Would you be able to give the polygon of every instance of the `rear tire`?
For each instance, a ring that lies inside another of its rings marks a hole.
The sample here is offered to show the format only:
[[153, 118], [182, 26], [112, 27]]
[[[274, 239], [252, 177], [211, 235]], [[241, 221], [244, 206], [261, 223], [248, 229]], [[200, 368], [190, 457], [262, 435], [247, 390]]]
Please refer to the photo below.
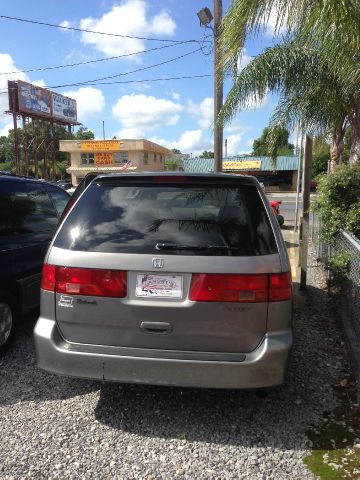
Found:
[[6, 292], [0, 291], [0, 356], [5, 353], [11, 342], [14, 336], [15, 330], [15, 326], [17, 315], [16, 301], [14, 297]]
[[280, 226], [282, 226], [284, 223], [284, 217], [282, 215], [278, 215], [277, 218]]

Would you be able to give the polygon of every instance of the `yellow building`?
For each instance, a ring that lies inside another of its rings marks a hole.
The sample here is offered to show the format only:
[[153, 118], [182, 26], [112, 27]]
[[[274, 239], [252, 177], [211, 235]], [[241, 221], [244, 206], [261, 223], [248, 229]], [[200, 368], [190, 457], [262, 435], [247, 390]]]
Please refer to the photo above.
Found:
[[165, 160], [172, 156], [171, 150], [144, 139], [126, 139], [124, 140], [60, 140], [60, 146], [59, 150], [70, 154], [70, 166], [67, 170], [67, 173], [71, 174], [72, 183], [75, 187], [87, 173], [97, 171], [100, 173], [132, 171], [163, 171], [165, 168]]

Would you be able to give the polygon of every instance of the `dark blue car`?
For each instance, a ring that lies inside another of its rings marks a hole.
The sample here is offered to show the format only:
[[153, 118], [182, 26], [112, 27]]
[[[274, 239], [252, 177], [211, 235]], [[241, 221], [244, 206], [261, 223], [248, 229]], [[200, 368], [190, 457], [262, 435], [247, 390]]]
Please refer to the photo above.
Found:
[[40, 180], [17, 176], [0, 172], [0, 316], [0, 355], [5, 351], [14, 334], [16, 322], [21, 315], [39, 306], [39, 297], [42, 265], [47, 249], [55, 231], [62, 213], [70, 197], [68, 193], [56, 185]]

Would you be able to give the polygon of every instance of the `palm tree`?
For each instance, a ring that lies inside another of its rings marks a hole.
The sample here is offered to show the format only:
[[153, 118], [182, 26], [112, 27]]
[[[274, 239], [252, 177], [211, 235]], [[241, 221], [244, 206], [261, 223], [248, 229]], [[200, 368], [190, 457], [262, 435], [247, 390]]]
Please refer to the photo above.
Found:
[[[234, 71], [234, 83], [221, 115], [221, 121], [228, 121], [238, 108], [244, 107], [244, 96], [249, 97], [250, 91], [259, 98], [263, 97], [268, 90], [277, 91], [282, 95], [274, 119], [287, 118], [290, 123], [301, 114], [305, 114], [305, 125], [322, 130], [326, 127], [332, 133], [333, 143], [341, 148], [344, 127], [348, 121], [352, 131], [352, 148], [350, 163], [360, 164], [360, 64], [360, 6], [358, 0], [259, 0], [234, 0], [223, 22], [220, 41], [222, 50], [221, 68], [223, 73]], [[247, 37], [250, 33], [258, 33], [274, 12], [276, 20], [276, 32], [284, 27], [287, 33], [286, 50], [281, 50], [282, 44], [266, 51], [258, 62], [255, 60], [238, 75], [235, 71]], [[302, 87], [293, 75], [305, 76]], [[341, 95], [341, 106], [335, 110], [336, 100]], [[291, 56], [288, 60], [283, 56], [284, 51]], [[281, 61], [277, 69], [275, 64], [277, 60]], [[295, 104], [302, 99], [301, 107]], [[261, 75], [258, 82], [254, 75]], [[327, 101], [320, 104], [320, 98]], [[301, 64], [304, 68], [304, 74], [300, 68]], [[246, 93], [239, 90], [245, 88]]]
[[[349, 123], [353, 127], [353, 117], [351, 113], [355, 99], [342, 90], [342, 82], [317, 50], [304, 46], [299, 45], [293, 41], [286, 41], [281, 44], [266, 50], [247, 65], [236, 78], [220, 114], [220, 121], [224, 123], [229, 121], [239, 109], [244, 108], [248, 105], [250, 99], [261, 101], [267, 95], [268, 91], [276, 92], [280, 95], [280, 99], [271, 121], [271, 126], [279, 126], [293, 129], [301, 122], [304, 129], [310, 133], [317, 135], [322, 134], [329, 134], [332, 140], [331, 159], [332, 167], [341, 161], [344, 134]], [[275, 143], [275, 136], [269, 147], [269, 152], [272, 156], [276, 156], [276, 151], [271, 150]]]

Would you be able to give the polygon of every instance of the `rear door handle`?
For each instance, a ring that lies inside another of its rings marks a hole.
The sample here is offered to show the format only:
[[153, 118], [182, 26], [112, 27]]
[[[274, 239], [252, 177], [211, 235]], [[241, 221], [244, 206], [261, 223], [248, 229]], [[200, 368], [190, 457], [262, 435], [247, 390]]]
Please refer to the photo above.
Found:
[[171, 324], [170, 323], [162, 322], [151, 322], [145, 321], [141, 323], [140, 328], [143, 332], [149, 334], [166, 335], [172, 332], [173, 329]]

